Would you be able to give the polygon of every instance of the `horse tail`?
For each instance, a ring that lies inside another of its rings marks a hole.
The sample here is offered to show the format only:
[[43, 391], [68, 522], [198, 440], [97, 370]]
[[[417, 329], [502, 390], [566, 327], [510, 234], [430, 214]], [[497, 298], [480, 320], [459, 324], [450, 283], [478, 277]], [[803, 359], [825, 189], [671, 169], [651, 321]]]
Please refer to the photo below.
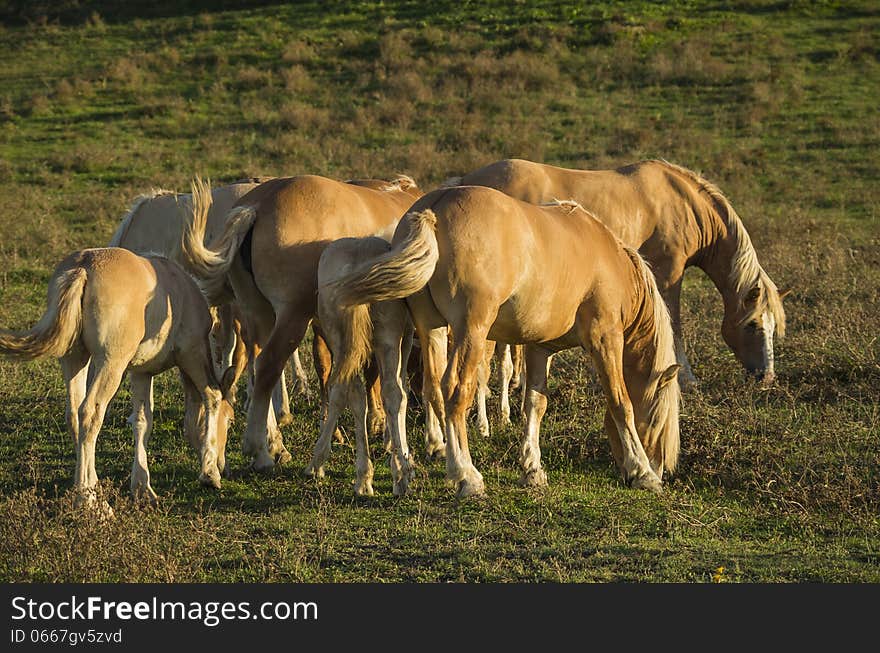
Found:
[[672, 473], [676, 468], [680, 452], [679, 408], [681, 399], [671, 319], [666, 303], [660, 292], [654, 275], [647, 263], [635, 250], [625, 248], [639, 273], [647, 295], [653, 305], [653, 342], [655, 351], [652, 367], [652, 377], [657, 384], [649, 384], [649, 388], [655, 388], [652, 396], [647, 399], [650, 403], [650, 414], [646, 431], [643, 438], [647, 450], [655, 451], [654, 457], [648, 451], [649, 457], [655, 460], [659, 457], [663, 468]]
[[432, 276], [439, 256], [438, 245], [435, 230], [437, 219], [433, 211], [427, 209], [420, 212], [408, 212], [403, 219], [409, 227], [407, 236], [387, 252], [357, 266], [353, 271], [326, 284], [327, 289], [334, 294], [339, 306], [345, 307], [407, 297], [421, 290]]
[[333, 286], [326, 291], [320, 289], [318, 299], [318, 311], [319, 319], [326, 334], [334, 346], [333, 351], [333, 360], [330, 383], [344, 383], [349, 381], [362, 371], [372, 352], [372, 341], [373, 327], [368, 304], [341, 306], [336, 291], [337, 287]]
[[192, 196], [192, 214], [183, 231], [181, 245], [181, 253], [182, 263], [197, 279], [209, 303], [215, 305], [222, 303], [227, 294], [226, 275], [240, 247], [256, 218], [256, 210], [249, 206], [236, 206], [227, 214], [223, 232], [207, 247], [204, 243], [208, 214], [212, 201], [211, 186], [197, 177], [191, 182]]
[[86, 270], [81, 267], [76, 267], [55, 275], [50, 283], [48, 294], [47, 310], [37, 324], [29, 330], [20, 332], [0, 330], [0, 353], [14, 359], [23, 360], [32, 360], [46, 356], [60, 358], [70, 350], [80, 335], [82, 322], [82, 298], [87, 278]]

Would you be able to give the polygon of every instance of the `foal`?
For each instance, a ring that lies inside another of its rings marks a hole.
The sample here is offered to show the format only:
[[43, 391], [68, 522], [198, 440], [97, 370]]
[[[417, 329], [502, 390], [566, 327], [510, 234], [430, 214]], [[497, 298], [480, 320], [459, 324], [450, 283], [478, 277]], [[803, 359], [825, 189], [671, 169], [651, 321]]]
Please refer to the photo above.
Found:
[[151, 486], [146, 451], [153, 421], [152, 377], [176, 365], [180, 372], [186, 402], [184, 429], [189, 442], [198, 451], [201, 463], [200, 484], [219, 489], [225, 462], [225, 447], [228, 425], [233, 416], [234, 386], [246, 363], [243, 348], [237, 348], [234, 365], [227, 368], [218, 384], [209, 346], [209, 334], [212, 324], [209, 309], [195, 282], [177, 264], [158, 256], [142, 257], [121, 248], [96, 248], [73, 252], [56, 267], [49, 284], [47, 310], [37, 324], [28, 331], [0, 331], [0, 353], [23, 361], [48, 356], [59, 358], [67, 390], [67, 425], [76, 449], [75, 489], [89, 505], [96, 503], [95, 446], [108, 403], [116, 393], [126, 370], [130, 375], [133, 410], [130, 419], [134, 435], [135, 453], [131, 477], [131, 494], [137, 499], [155, 502], [157, 497]]

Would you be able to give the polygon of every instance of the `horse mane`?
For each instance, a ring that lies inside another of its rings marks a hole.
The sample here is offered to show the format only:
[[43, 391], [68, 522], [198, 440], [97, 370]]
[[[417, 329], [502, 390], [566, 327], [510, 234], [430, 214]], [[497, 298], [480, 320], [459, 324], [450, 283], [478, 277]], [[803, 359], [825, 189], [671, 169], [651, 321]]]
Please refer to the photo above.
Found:
[[785, 336], [786, 317], [778, 289], [759, 263], [749, 235], [740, 217], [718, 187], [691, 170], [661, 159], [654, 161], [678, 173], [696, 186], [703, 193], [709, 197], [718, 216], [725, 223], [729, 234], [737, 245], [733, 255], [733, 263], [729, 278], [734, 288], [738, 301], [743, 305], [749, 291], [757, 285], [763, 289], [760, 301], [742, 318], [741, 323], [747, 322], [758, 317], [767, 310], [774, 316], [777, 331], [780, 337]]
[[239, 179], [234, 181], [229, 185], [246, 184], [252, 183], [257, 184], [261, 184], [272, 180], [276, 177], [264, 176], [255, 176]]
[[380, 190], [385, 192], [402, 191], [406, 191], [417, 187], [417, 184], [413, 178], [407, 175], [399, 174], [386, 185], [380, 188]]
[[134, 216], [145, 202], [152, 200], [158, 197], [179, 194], [175, 191], [153, 188], [147, 193], [138, 195], [133, 201], [128, 211], [121, 221], [119, 226], [110, 240], [109, 247], [119, 247], [125, 238], [129, 229]]
[[[655, 352], [651, 365], [651, 379], [658, 379], [671, 366], [677, 363], [674, 346], [674, 339], [671, 318], [666, 304], [657, 286], [655, 277], [647, 261], [635, 250], [621, 244], [636, 269], [644, 290], [644, 295], [642, 300], [643, 310], [639, 312], [644, 315], [644, 305], [649, 299], [653, 305], [651, 326], [653, 344]], [[657, 441], [663, 447], [663, 459], [665, 467], [670, 473], [674, 471], [679, 456], [680, 444], [679, 419], [680, 388], [677, 377], [659, 390], [655, 396], [645, 398], [650, 408], [647, 430], [644, 436], [646, 449]], [[649, 384], [648, 388], [653, 388], [654, 384]]]

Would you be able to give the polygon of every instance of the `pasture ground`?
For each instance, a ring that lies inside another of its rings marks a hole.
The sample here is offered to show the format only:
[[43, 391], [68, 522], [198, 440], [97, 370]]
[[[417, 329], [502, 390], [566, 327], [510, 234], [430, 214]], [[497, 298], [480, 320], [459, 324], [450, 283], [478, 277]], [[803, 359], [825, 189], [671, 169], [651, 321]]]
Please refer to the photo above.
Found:
[[[720, 338], [721, 299], [702, 272], [689, 272], [684, 291], [685, 340], [701, 387], [683, 397], [681, 466], [661, 497], [629, 490], [618, 479], [601, 426], [603, 400], [582, 353], [566, 352], [555, 361], [541, 443], [551, 486], [540, 493], [516, 487], [519, 423], [473, 441], [475, 461], [487, 480], [486, 500], [459, 502], [444, 484], [442, 464], [419, 462], [411, 496], [394, 499], [385, 460], [377, 460], [375, 498], [353, 497], [353, 447], [336, 447], [322, 483], [301, 477], [319, 426], [317, 405], [295, 397], [296, 422], [283, 431], [294, 461], [269, 478], [245, 474], [236, 436], [227, 447], [233, 475], [216, 494], [198, 488], [195, 455], [183, 444], [181, 391], [173, 371], [157, 379], [155, 430], [149, 449], [153, 484], [162, 499], [159, 509], [140, 509], [125, 499], [132, 452], [127, 383], [112, 403], [97, 447], [98, 472], [117, 514], [112, 524], [98, 525], [73, 511], [68, 497], [75, 457], [64, 427], [64, 391], [56, 362], [0, 363], [0, 578], [4, 581], [271, 581], [880, 582], [880, 296], [880, 229], [878, 223], [880, 11], [874, 2], [607, 3], [549, 2], [339, 2], [331, 15], [318, 3], [229, 2], [227, 10], [205, 11], [206, 2], [133, 2], [118, 17], [89, 2], [0, 2], [0, 326], [26, 328], [42, 315], [51, 268], [70, 250], [106, 244], [133, 197], [155, 186], [186, 190], [195, 173], [219, 183], [247, 176], [316, 173], [338, 178], [411, 175], [426, 189], [492, 160], [513, 156], [584, 168], [610, 167], [657, 156], [697, 170], [719, 185], [744, 219], [764, 268], [781, 288], [795, 288], [787, 300], [788, 336], [777, 348], [778, 382], [766, 391], [749, 383]], [[421, 453], [421, 410], [416, 404], [408, 415], [411, 443]]]

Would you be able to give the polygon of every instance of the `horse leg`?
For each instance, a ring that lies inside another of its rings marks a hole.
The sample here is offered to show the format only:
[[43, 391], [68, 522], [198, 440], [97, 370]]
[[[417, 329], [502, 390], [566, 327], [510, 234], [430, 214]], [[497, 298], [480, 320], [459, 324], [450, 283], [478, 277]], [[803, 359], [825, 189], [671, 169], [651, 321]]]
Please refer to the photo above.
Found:
[[509, 391], [514, 369], [511, 352], [511, 345], [505, 344], [500, 344], [496, 354], [500, 362], [500, 397], [499, 414], [500, 422], [504, 425], [511, 425], [510, 413]]
[[293, 423], [293, 418], [291, 412], [289, 395], [286, 380], [286, 372], [283, 366], [281, 372], [278, 382], [273, 389], [272, 396], [272, 400], [277, 426], [283, 426]]
[[89, 364], [89, 355], [82, 347], [77, 346], [59, 360], [62, 369], [62, 373], [67, 390], [66, 422], [69, 434], [75, 447], [78, 445], [80, 428], [79, 427], [79, 409], [86, 393]]
[[658, 492], [662, 491], [661, 480], [653, 470], [635, 427], [633, 407], [625, 385], [623, 373], [623, 335], [621, 329], [602, 330], [596, 326], [590, 328], [582, 323], [578, 325], [582, 344], [590, 352], [601, 384], [603, 388], [610, 413], [618, 432], [622, 451], [622, 463], [624, 480], [634, 487]]
[[367, 397], [367, 402], [369, 435], [374, 435], [385, 432], [386, 422], [386, 414], [382, 403], [380, 373], [379, 365], [371, 355], [364, 374], [366, 387], [368, 388]]
[[[317, 323], [312, 324], [313, 337], [312, 344], [313, 362], [318, 380], [321, 403], [321, 411], [322, 419], [326, 421], [329, 402], [329, 391], [328, 384], [332, 366], [332, 355], [323, 333]], [[334, 433], [334, 439], [340, 443], [344, 443], [344, 438], [340, 430], [337, 427]]]
[[157, 496], [150, 484], [146, 445], [153, 426], [153, 414], [152, 391], [153, 381], [152, 374], [132, 372], [130, 378], [132, 412], [128, 420], [132, 427], [135, 452], [132, 466], [130, 486], [131, 495], [136, 501], [149, 503], [155, 505], [158, 501]]
[[294, 387], [294, 391], [301, 393], [305, 397], [307, 401], [311, 401], [311, 390], [308, 382], [308, 378], [301, 362], [298, 349], [295, 349], [291, 359], [291, 363], [295, 378]]
[[543, 487], [547, 485], [547, 476], [541, 465], [541, 456], [539, 438], [541, 421], [546, 411], [548, 401], [546, 384], [549, 368], [550, 352], [542, 348], [534, 346], [525, 346], [526, 380], [524, 391], [525, 399], [525, 421], [520, 456], [521, 475], [519, 483], [523, 486]]
[[355, 419], [356, 467], [356, 479], [354, 485], [354, 491], [359, 496], [373, 496], [374, 492], [372, 484], [374, 470], [370, 455], [367, 427], [367, 392], [365, 386], [357, 379], [347, 384], [347, 398]]
[[682, 387], [693, 387], [698, 383], [687, 357], [684, 346], [681, 327], [680, 304], [682, 278], [680, 274], [677, 281], [665, 287], [659, 283], [661, 294], [668, 308], [672, 324], [676, 361], [681, 367], [679, 374], [679, 382]]
[[495, 345], [494, 341], [487, 341], [483, 358], [480, 363], [477, 369], [477, 410], [478, 430], [481, 436], [488, 437], [490, 432], [487, 414], [487, 399], [489, 395], [489, 380], [491, 372], [491, 361], [494, 354], [494, 349]]
[[[324, 465], [330, 456], [331, 444], [339, 417], [346, 404], [348, 393], [345, 383], [336, 383], [329, 389], [328, 410], [323, 422], [320, 435], [313, 448], [313, 453], [311, 461], [304, 471], [305, 475], [323, 478], [325, 474]], [[354, 379], [351, 383], [358, 383], [361, 381]]]
[[442, 424], [445, 420], [445, 408], [441, 386], [442, 371], [446, 367], [447, 327], [441, 327], [435, 329], [419, 330], [419, 337], [421, 344], [423, 376], [422, 385], [423, 402], [425, 409], [425, 445], [427, 458], [444, 457], [446, 453], [446, 445], [443, 433]]
[[494, 317], [475, 315], [472, 310], [469, 324], [460, 323], [452, 326], [454, 335], [451, 353], [443, 379], [443, 391], [446, 407], [447, 480], [458, 485], [458, 496], [465, 497], [485, 494], [485, 489], [482, 476], [473, 464], [469, 451], [466, 421], [466, 413], [474, 398], [478, 368], [483, 360], [487, 334]]
[[[176, 362], [181, 374], [181, 379], [184, 389], [186, 409], [191, 427], [193, 420], [197, 429], [187, 433], [191, 443], [199, 454], [201, 466], [199, 480], [203, 486], [219, 489], [221, 485], [218, 427], [220, 404], [222, 396], [211, 368], [207, 364], [209, 352], [202, 346], [196, 345], [184, 348], [178, 355]], [[192, 416], [198, 416], [195, 421]]]
[[380, 371], [382, 396], [386, 413], [386, 429], [394, 496], [401, 496], [407, 493], [412, 474], [412, 461], [406, 438], [406, 420], [407, 396], [404, 382], [408, 357], [408, 347], [411, 343], [412, 328], [410, 324], [406, 306], [403, 302], [385, 302], [374, 305], [374, 352]]
[[101, 505], [97, 506], [96, 488], [98, 480], [95, 468], [95, 448], [97, 437], [103, 424], [107, 406], [117, 391], [130, 358], [125, 358], [123, 362], [103, 356], [93, 357], [90, 366], [88, 387], [83, 401], [79, 407], [78, 417], [80, 428], [76, 454], [76, 465], [74, 487], [77, 493], [77, 503], [83, 502], [90, 507], [96, 507], [106, 516], [112, 516], [113, 512], [105, 500]]
[[270, 408], [272, 391], [281, 376], [284, 365], [301, 341], [312, 317], [293, 305], [286, 310], [279, 311], [273, 330], [263, 349], [256, 358], [253, 399], [250, 403], [243, 443], [243, 453], [254, 456], [252, 466], [257, 471], [268, 471], [277, 463], [283, 463], [292, 459], [284, 445]]

